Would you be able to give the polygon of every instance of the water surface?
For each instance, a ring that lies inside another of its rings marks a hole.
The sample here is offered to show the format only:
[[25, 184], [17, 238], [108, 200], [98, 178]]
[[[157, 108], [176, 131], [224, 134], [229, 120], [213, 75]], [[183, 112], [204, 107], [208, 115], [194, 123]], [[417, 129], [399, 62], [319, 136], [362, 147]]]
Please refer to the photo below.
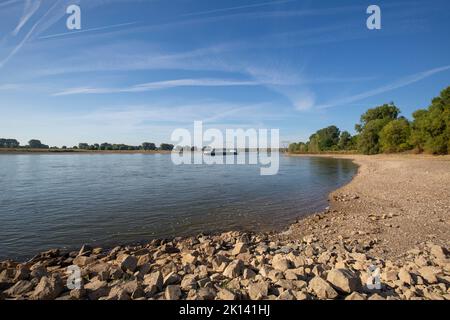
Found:
[[281, 155], [279, 173], [274, 176], [261, 176], [258, 165], [190, 165], [174, 166], [168, 154], [5, 154], [0, 156], [0, 258], [26, 259], [41, 251], [53, 248], [76, 248], [85, 243], [112, 246], [119, 243], [128, 243], [155, 238], [190, 235], [202, 232], [214, 232], [234, 229], [260, 231], [281, 229], [302, 215], [324, 209], [327, 205], [327, 196], [331, 191], [348, 182], [356, 171], [356, 166], [348, 160], [323, 158], [286, 157]]

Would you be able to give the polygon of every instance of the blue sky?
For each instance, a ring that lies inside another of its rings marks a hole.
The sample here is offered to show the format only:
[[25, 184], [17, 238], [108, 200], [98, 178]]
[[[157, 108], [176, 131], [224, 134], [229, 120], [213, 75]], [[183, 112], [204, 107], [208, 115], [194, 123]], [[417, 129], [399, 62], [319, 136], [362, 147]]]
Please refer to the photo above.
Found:
[[[174, 128], [191, 128], [194, 120], [203, 120], [208, 128], [279, 128], [282, 141], [306, 140], [317, 129], [333, 124], [352, 132], [362, 113], [370, 107], [393, 101], [399, 106], [405, 116], [410, 117], [414, 110], [428, 106], [431, 99], [450, 83], [450, 3], [446, 0], [418, 1], [333, 1], [203, 0], [0, 0], [0, 137], [17, 139], [23, 144], [34, 137], [49, 145], [75, 145], [79, 142], [98, 143], [105, 142], [139, 144], [144, 141], [167, 142]], [[66, 7], [71, 4], [79, 4], [82, 11], [82, 30], [69, 32], [66, 27]], [[382, 12], [382, 30], [366, 29], [366, 8], [371, 4], [380, 5]]]

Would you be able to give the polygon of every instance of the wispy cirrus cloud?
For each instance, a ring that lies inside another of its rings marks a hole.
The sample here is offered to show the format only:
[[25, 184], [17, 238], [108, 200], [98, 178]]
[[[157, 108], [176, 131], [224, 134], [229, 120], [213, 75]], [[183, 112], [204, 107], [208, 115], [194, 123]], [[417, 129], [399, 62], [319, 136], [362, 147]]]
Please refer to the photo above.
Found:
[[131, 93], [151, 91], [167, 89], [179, 87], [197, 87], [242, 86], [253, 86], [260, 85], [260, 83], [254, 81], [219, 79], [181, 79], [144, 83], [128, 87], [112, 88], [94, 88], [90, 87], [70, 88], [54, 94], [54, 96], [60, 96], [80, 94], [94, 94], [127, 93]]
[[36, 12], [39, 8], [41, 4], [41, 0], [26, 0], [25, 3], [23, 13], [16, 27], [13, 32], [14, 37], [15, 36], [19, 33], [22, 28], [28, 21]]
[[180, 16], [198, 16], [212, 14], [217, 13], [234, 11], [239, 10], [252, 8], [259, 7], [277, 5], [287, 3], [295, 2], [295, 0], [280, 0], [278, 1], [274, 1], [245, 5], [230, 7], [226, 7], [218, 9], [214, 9], [194, 12], [183, 14]]
[[404, 87], [422, 80], [432, 76], [436, 74], [444, 72], [450, 70], [450, 64], [445, 66], [439, 67], [428, 70], [411, 75], [400, 79], [387, 85], [374, 89], [367, 91], [341, 99], [334, 100], [330, 102], [321, 104], [316, 106], [317, 109], [324, 109], [339, 106], [346, 105], [355, 102], [387, 92]]

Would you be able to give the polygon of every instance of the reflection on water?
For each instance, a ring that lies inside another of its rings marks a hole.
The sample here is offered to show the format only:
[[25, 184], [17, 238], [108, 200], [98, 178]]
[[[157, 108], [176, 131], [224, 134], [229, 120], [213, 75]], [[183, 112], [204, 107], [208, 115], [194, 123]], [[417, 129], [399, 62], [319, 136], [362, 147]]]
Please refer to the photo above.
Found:
[[356, 171], [356, 166], [348, 160], [323, 158], [281, 157], [279, 174], [272, 176], [261, 176], [258, 165], [190, 165], [174, 166], [169, 155], [151, 154], [67, 154], [60, 155], [32, 154], [28, 155], [0, 155], [0, 258], [12, 258], [23, 259], [50, 248], [75, 248], [84, 243], [99, 244], [109, 246], [160, 237], [182, 236], [203, 232], [212, 232], [234, 229], [264, 231], [282, 228], [299, 216], [322, 209], [327, 206], [327, 196], [329, 192], [348, 182]]

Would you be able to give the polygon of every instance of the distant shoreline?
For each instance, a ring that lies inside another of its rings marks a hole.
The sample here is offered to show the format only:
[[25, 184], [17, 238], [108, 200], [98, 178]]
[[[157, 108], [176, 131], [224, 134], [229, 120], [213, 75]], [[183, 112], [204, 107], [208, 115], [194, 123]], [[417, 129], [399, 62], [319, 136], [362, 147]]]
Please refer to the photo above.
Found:
[[94, 150], [72, 149], [29, 149], [23, 148], [25, 149], [0, 149], [0, 154], [168, 154], [172, 151], [158, 150]]

